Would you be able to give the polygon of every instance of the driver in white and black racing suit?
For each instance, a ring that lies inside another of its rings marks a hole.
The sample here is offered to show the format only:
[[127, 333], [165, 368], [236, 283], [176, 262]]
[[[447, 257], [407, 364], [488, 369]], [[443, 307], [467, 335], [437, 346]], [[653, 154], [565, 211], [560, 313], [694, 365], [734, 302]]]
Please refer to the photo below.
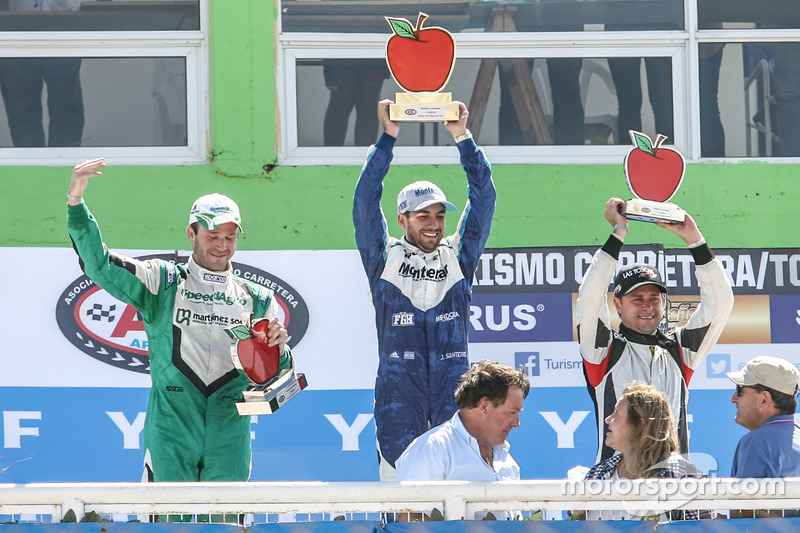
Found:
[[[701, 302], [685, 326], [663, 331], [658, 328], [664, 316], [664, 305], [667, 289], [658, 270], [647, 264], [625, 265], [615, 277], [619, 254], [628, 230], [627, 220], [620, 212], [624, 200], [613, 198], [606, 203], [605, 217], [615, 228], [606, 243], [596, 252], [580, 286], [577, 307], [578, 336], [587, 386], [595, 406], [598, 435], [598, 462], [611, 457], [615, 452], [604, 444], [607, 427], [605, 420], [611, 412], [626, 386], [635, 381], [651, 384], [664, 394], [668, 400], [683, 454], [688, 452], [688, 428], [686, 415], [689, 382], [694, 372], [719, 339], [732, 308], [734, 300], [730, 282], [719, 260], [715, 258], [691, 216], [687, 212], [685, 222], [675, 224], [659, 222], [659, 226], [672, 231], [687, 243], [695, 264], [695, 273], [700, 290]], [[607, 300], [608, 288], [614, 278], [614, 303], [621, 320], [619, 331], [612, 330]]]

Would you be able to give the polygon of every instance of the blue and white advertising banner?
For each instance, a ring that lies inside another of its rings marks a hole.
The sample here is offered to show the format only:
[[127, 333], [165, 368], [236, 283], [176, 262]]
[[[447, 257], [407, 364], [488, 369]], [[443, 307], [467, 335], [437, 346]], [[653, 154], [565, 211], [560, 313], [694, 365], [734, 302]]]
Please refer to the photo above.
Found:
[[[800, 518], [760, 518], [756, 519], [681, 521], [665, 523], [646, 521], [441, 521], [384, 524], [374, 521], [336, 521], [254, 525], [247, 528], [233, 525], [213, 524], [145, 523], [114, 523], [112, 527], [120, 533], [237, 533], [244, 531], [251, 533], [528, 533], [532, 532], [553, 533], [651, 533], [655, 531], [662, 533], [701, 533], [721, 531], [728, 533], [766, 533], [796, 531], [800, 526]], [[12, 533], [94, 533], [106, 531], [109, 524], [93, 523], [72, 524], [23, 524], [6, 526]]]
[[[71, 248], [1, 248], [0, 275], [6, 280], [5, 303], [0, 307], [3, 347], [0, 357], [0, 483], [136, 481], [142, 478], [142, 433], [149, 385], [147, 339], [137, 310], [111, 297], [83, 275]], [[377, 350], [374, 318], [366, 278], [356, 251], [299, 251], [240, 251], [234, 256], [236, 273], [275, 289], [299, 369], [306, 374], [310, 386], [275, 414], [252, 417], [253, 481], [376, 481], [378, 477], [372, 409]], [[591, 247], [487, 249], [476, 273], [470, 317], [470, 360], [488, 358], [524, 369], [533, 384], [518, 428], [508, 437], [525, 479], [564, 478], [572, 466], [593, 464], [597, 445], [592, 403], [585, 386], [573, 319], [577, 288], [595, 250]], [[725, 374], [758, 354], [776, 355], [800, 364], [800, 249], [715, 249], [733, 284], [737, 302], [720, 342], [691, 378], [689, 409], [692, 452], [708, 454], [703, 466], [713, 475], [727, 476], [736, 442], [746, 431], [734, 423], [735, 407], [729, 402], [734, 387]], [[643, 261], [660, 266], [670, 290], [667, 318], [671, 326], [683, 324], [698, 306], [698, 292], [689, 251], [651, 246], [625, 246], [621, 262]], [[154, 250], [119, 250], [132, 257], [160, 257], [183, 262], [189, 252]]]

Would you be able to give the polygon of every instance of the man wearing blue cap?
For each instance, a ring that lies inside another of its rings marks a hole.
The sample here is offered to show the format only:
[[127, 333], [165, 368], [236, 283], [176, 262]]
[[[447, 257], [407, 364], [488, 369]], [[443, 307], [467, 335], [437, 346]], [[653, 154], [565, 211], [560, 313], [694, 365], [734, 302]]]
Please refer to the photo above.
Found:
[[89, 178], [100, 176], [106, 161], [98, 157], [75, 166], [68, 191], [68, 230], [86, 275], [115, 298], [134, 306], [141, 315], [148, 338], [152, 385], [148, 399], [144, 435], [145, 457], [144, 481], [247, 481], [250, 475], [251, 455], [250, 417], [239, 415], [235, 404], [249, 384], [244, 374], [235, 368], [230, 353], [231, 339], [224, 330], [249, 318], [271, 318], [267, 334], [269, 346], [279, 346], [281, 368], [291, 368], [291, 353], [287, 345], [288, 333], [278, 319], [278, 305], [271, 290], [234, 275], [230, 263], [242, 228], [239, 208], [231, 198], [215, 193], [197, 198], [190, 212], [187, 233], [193, 252], [186, 264], [175, 264], [161, 259], [137, 260], [108, 250], [102, 240], [98, 225], [82, 198]]
[[[733, 295], [730, 283], [721, 263], [712, 253], [692, 217], [687, 212], [684, 222], [674, 224], [662, 222], [656, 224], [676, 234], [687, 244], [695, 263], [695, 273], [700, 291], [701, 302], [685, 326], [663, 331], [658, 328], [664, 318], [667, 288], [658, 270], [650, 265], [640, 263], [625, 266], [615, 275], [619, 256], [628, 227], [627, 220], [621, 213], [624, 200], [612, 197], [606, 204], [605, 218], [613, 227], [613, 232], [603, 246], [596, 252], [580, 286], [577, 307], [578, 337], [587, 387], [595, 405], [598, 433], [598, 463], [614, 455], [614, 450], [603, 444], [607, 426], [605, 422], [626, 386], [635, 381], [651, 384], [666, 396], [677, 429], [682, 453], [688, 452], [688, 427], [686, 415], [689, 382], [693, 373], [719, 339], [733, 305]], [[614, 304], [620, 318], [619, 331], [612, 330], [607, 300], [608, 286], [614, 280]]]
[[457, 410], [454, 392], [460, 377], [468, 368], [467, 345], [472, 280], [479, 259], [489, 236], [496, 196], [490, 165], [466, 128], [468, 113], [465, 105], [459, 102], [459, 120], [447, 121], [445, 126], [454, 139], [468, 180], [468, 201], [454, 234], [445, 237], [445, 211], [456, 209], [437, 185], [426, 181], [415, 182], [405, 187], [397, 197], [397, 221], [405, 233], [402, 239], [390, 237], [381, 204], [384, 178], [389, 170], [399, 125], [389, 119], [389, 99], [378, 103], [378, 118], [385, 131], [370, 151], [355, 190], [353, 214], [356, 241], [368, 279], [376, 315], [379, 350], [379, 363], [375, 389], [375, 417], [381, 480], [395, 480], [395, 461], [412, 440], [429, 429], [450, 419]]

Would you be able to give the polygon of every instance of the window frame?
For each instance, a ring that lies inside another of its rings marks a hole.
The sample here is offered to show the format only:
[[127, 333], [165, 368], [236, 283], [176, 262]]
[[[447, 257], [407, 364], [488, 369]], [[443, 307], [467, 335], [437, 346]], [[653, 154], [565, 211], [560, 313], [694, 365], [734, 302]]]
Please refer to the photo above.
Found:
[[46, 31], [36, 32], [0, 32], [0, 57], [30, 57], [133, 58], [140, 57], [163, 58], [184, 58], [186, 70], [187, 144], [183, 146], [137, 146], [45, 147], [26, 148], [6, 147], [0, 148], [0, 166], [62, 166], [65, 159], [78, 161], [102, 154], [109, 164], [166, 165], [200, 164], [207, 162], [210, 151], [209, 139], [210, 95], [208, 36], [208, 0], [200, 0], [200, 30], [176, 31], [93, 31], [71, 32]]
[[[672, 58], [674, 108], [685, 105], [682, 91], [677, 90], [685, 67], [685, 32], [659, 32], [669, 34], [669, 38], [645, 39], [621, 32], [541, 33], [454, 34], [458, 59], [560, 57], [611, 57], [630, 56], [635, 41], [636, 55], [643, 57], [659, 56]], [[350, 58], [383, 58], [386, 36], [371, 34], [343, 34], [347, 39], [344, 47], [331, 48], [330, 34], [320, 35], [307, 34], [292, 34], [291, 39], [282, 40], [279, 78], [283, 78], [279, 85], [280, 116], [285, 118], [279, 153], [279, 163], [285, 165], [363, 165], [364, 147], [298, 147], [296, 115], [296, 61], [303, 59]], [[625, 145], [589, 145], [577, 148], [573, 146], [534, 145], [530, 146], [484, 146], [484, 151], [493, 163], [518, 164], [533, 163], [618, 164], [630, 148]], [[452, 163], [453, 146], [399, 146], [394, 149], [394, 164], [437, 164]], [[681, 148], [688, 145], [688, 134], [683, 114], [675, 114], [675, 140], [669, 140]], [[629, 47], [620, 46], [628, 42]]]
[[[675, 138], [666, 140], [665, 145], [674, 147], [682, 153], [688, 164], [720, 159], [701, 158], [699, 104], [698, 44], [718, 42], [735, 43], [798, 40], [797, 30], [769, 30], [750, 28], [697, 30], [697, 0], [685, 0], [685, 31], [631, 31], [511, 33], [473, 32], [454, 33], [458, 59], [556, 57], [670, 57], [672, 61], [672, 80]], [[301, 59], [348, 58], [384, 58], [385, 43], [389, 35], [369, 33], [280, 33], [278, 37], [277, 87], [279, 111], [279, 131], [278, 163], [284, 165], [362, 165], [365, 156], [363, 147], [298, 147], [296, 64]], [[484, 151], [494, 164], [619, 164], [632, 145], [535, 146], [484, 146]], [[394, 151], [394, 164], [452, 164], [454, 150], [448, 146], [397, 146]], [[724, 157], [724, 161], [757, 161], [797, 163], [797, 158], [761, 157]]]

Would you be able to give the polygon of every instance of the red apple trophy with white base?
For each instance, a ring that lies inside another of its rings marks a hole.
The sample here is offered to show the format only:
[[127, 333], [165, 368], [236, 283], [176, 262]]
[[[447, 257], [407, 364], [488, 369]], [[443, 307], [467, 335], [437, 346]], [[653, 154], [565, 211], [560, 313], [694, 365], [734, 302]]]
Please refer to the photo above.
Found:
[[390, 105], [390, 119], [394, 121], [411, 122], [436, 122], [450, 120], [458, 120], [459, 106], [452, 102], [452, 94], [439, 92], [448, 82], [455, 63], [455, 42], [451, 34], [445, 29], [438, 27], [423, 28], [423, 24], [429, 15], [420, 12], [415, 27], [407, 19], [386, 17], [394, 33], [386, 42], [386, 60], [390, 73], [398, 85], [407, 92], [396, 93], [395, 104]]
[[626, 201], [622, 213], [629, 219], [655, 223], [661, 221], [677, 223], [685, 221], [685, 212], [678, 206], [668, 201], [677, 191], [683, 180], [686, 166], [683, 156], [674, 149], [661, 147], [666, 136], [658, 134], [654, 144], [646, 134], [631, 130], [629, 132], [634, 146], [625, 157], [624, 166], [628, 186], [635, 198]]

